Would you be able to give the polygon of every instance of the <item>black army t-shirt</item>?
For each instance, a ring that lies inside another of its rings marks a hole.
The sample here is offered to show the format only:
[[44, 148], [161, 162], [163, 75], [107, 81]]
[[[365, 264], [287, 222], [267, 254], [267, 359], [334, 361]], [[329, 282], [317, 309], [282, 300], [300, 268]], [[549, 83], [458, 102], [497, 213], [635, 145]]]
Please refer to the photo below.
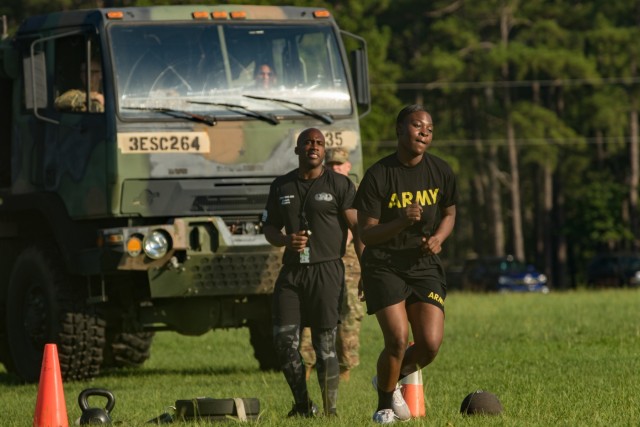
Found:
[[405, 229], [392, 239], [377, 245], [368, 245], [367, 249], [377, 249], [387, 252], [415, 249], [420, 246], [422, 237], [434, 232], [439, 221], [440, 209], [454, 205], [457, 197], [457, 190], [455, 176], [449, 165], [443, 160], [435, 156], [425, 153], [421, 162], [413, 167], [407, 167], [399, 162], [394, 152], [393, 154], [382, 159], [368, 169], [358, 189], [354, 206], [358, 212], [379, 220], [379, 223], [387, 223], [399, 217], [403, 208], [415, 202], [422, 206], [423, 210], [421, 221]]
[[[344, 219], [343, 211], [352, 208], [356, 191], [353, 182], [347, 177], [325, 168], [321, 176], [312, 180], [304, 180], [299, 178], [297, 169], [275, 179], [271, 185], [266, 208], [262, 219], [265, 224], [271, 225], [278, 229], [284, 228], [287, 235], [307, 228], [303, 221], [305, 217], [312, 234], [309, 238], [309, 263], [315, 263], [339, 259], [344, 255], [348, 227]], [[298, 264], [300, 260], [300, 253], [286, 249], [283, 258], [283, 264]]]

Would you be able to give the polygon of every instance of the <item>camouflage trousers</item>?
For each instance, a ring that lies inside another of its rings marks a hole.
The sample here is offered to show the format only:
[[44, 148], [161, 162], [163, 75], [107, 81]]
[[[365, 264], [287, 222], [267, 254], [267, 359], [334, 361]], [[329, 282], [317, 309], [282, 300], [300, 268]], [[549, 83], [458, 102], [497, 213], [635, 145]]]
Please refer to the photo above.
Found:
[[[364, 307], [358, 296], [358, 283], [360, 279], [360, 267], [352, 244], [347, 246], [347, 250], [344, 258], [346, 294], [341, 308], [342, 320], [338, 327], [336, 339], [336, 347], [341, 374], [359, 365], [359, 351], [360, 345], [359, 338], [361, 323], [364, 313]], [[311, 341], [311, 333], [309, 328], [305, 328], [301, 335], [300, 346], [299, 350], [308, 369], [314, 367], [316, 362], [315, 353]]]

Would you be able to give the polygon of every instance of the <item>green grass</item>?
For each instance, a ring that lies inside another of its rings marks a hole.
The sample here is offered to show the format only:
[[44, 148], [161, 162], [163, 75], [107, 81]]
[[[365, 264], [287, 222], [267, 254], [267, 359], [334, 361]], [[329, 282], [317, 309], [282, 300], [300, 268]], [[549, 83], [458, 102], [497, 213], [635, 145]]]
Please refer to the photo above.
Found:
[[[596, 292], [582, 291], [539, 295], [451, 293], [448, 298], [445, 339], [439, 355], [431, 366], [423, 370], [427, 417], [400, 424], [414, 426], [640, 426], [640, 292], [636, 290], [611, 290]], [[370, 418], [375, 408], [376, 396], [370, 384], [382, 339], [374, 318], [369, 316], [364, 319], [361, 337], [361, 365], [352, 371], [351, 381], [340, 386], [339, 419], [290, 420], [283, 418], [291, 406], [292, 398], [282, 374], [260, 372], [253, 356], [246, 330], [215, 331], [200, 337], [185, 337], [169, 332], [157, 333], [150, 360], [140, 369], [113, 371], [89, 382], [65, 382], [64, 389], [68, 415], [72, 424], [81, 415], [76, 396], [86, 387], [100, 387], [110, 389], [117, 399], [111, 418], [122, 425], [141, 425], [163, 412], [177, 400], [203, 396], [215, 398], [238, 397], [256, 397], [260, 399], [262, 413], [257, 424], [264, 426], [290, 426], [315, 425], [348, 426], [373, 425]], [[0, 394], [3, 399], [0, 426], [31, 426], [37, 394], [37, 385], [20, 385], [0, 368]], [[460, 404], [467, 393], [482, 388], [497, 395], [504, 406], [503, 415], [495, 417], [464, 417], [459, 414]], [[314, 400], [321, 401], [316, 381], [313, 377], [309, 387]], [[104, 399], [97, 397], [90, 399], [90, 406], [103, 406]], [[215, 423], [192, 422], [183, 425], [211, 425]]]

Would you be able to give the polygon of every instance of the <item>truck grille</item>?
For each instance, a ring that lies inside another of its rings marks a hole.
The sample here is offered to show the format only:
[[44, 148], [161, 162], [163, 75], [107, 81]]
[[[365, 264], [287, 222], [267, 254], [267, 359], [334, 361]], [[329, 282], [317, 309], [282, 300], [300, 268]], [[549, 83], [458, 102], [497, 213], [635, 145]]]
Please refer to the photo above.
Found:
[[271, 292], [279, 272], [280, 264], [280, 253], [270, 254], [238, 254], [218, 256], [213, 258], [202, 258], [199, 263], [192, 266], [192, 274], [195, 287], [204, 290], [214, 290], [233, 289], [234, 293], [244, 290], [251, 290], [256, 294], [256, 285], [258, 285], [257, 293]]

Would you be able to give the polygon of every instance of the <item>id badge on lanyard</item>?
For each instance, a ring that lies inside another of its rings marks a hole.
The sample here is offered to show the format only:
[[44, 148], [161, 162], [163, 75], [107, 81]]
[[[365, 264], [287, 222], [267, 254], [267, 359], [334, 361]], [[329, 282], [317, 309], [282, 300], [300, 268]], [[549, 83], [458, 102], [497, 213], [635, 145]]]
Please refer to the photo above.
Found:
[[[324, 167], [321, 173], [311, 184], [305, 195], [302, 199], [302, 203], [300, 211], [300, 221], [302, 229], [303, 230], [309, 238], [311, 235], [310, 225], [307, 218], [305, 210], [307, 200], [310, 193], [314, 185], [320, 178], [324, 173]], [[299, 262], [302, 264], [310, 264], [310, 250], [309, 241], [307, 241], [307, 245], [300, 254]], [[296, 187], [298, 191], [299, 196], [301, 196], [299, 185], [297, 180], [296, 182]]]

